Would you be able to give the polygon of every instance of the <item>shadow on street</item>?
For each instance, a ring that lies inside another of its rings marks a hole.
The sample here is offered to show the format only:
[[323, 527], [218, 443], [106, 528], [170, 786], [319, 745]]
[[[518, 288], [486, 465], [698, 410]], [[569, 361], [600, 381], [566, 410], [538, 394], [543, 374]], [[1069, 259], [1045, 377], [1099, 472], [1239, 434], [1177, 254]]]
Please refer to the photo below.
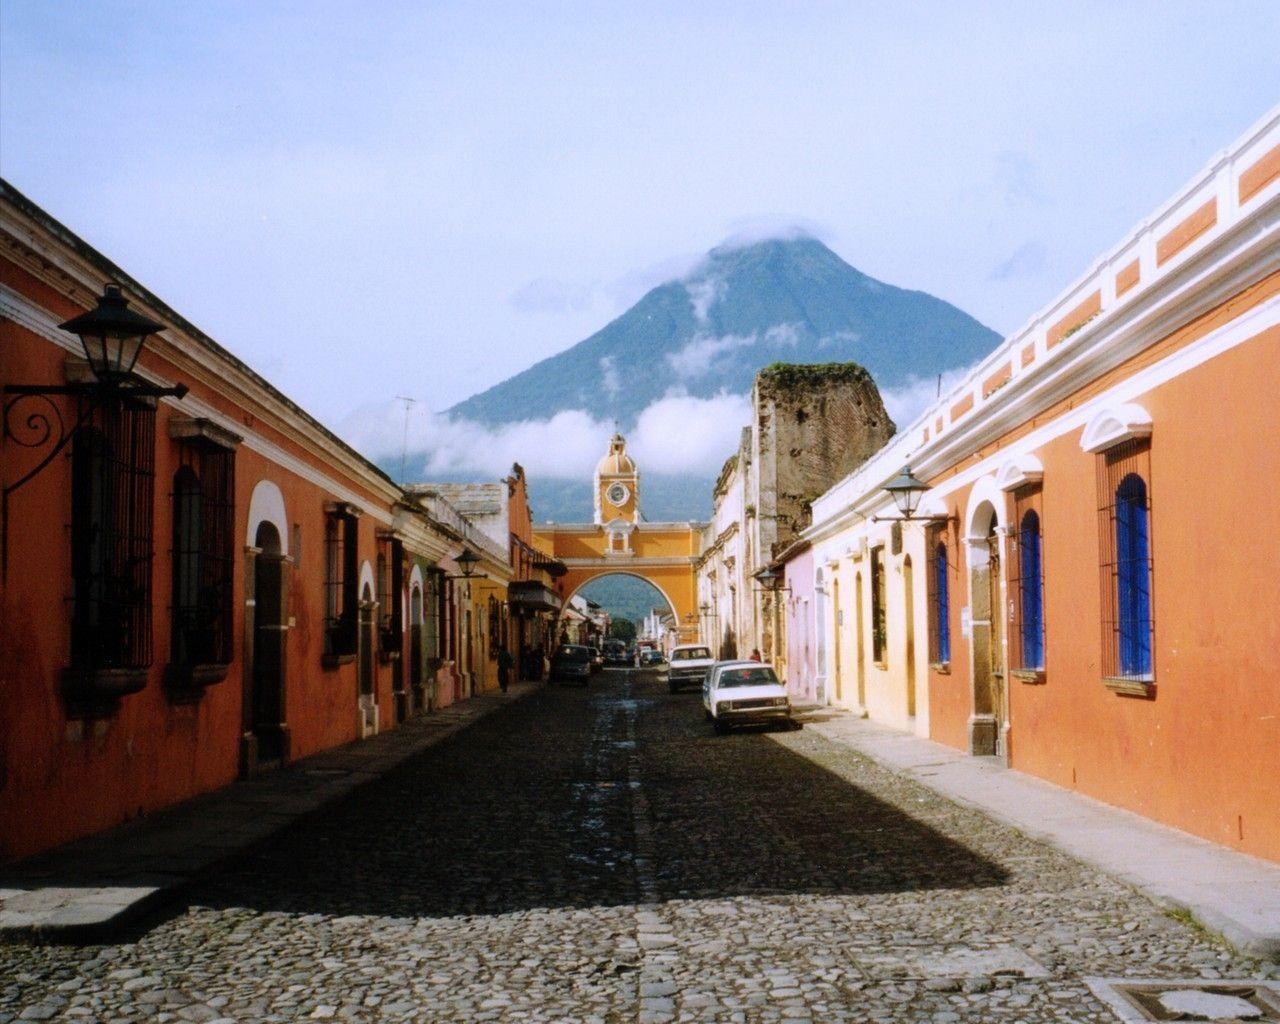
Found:
[[[714, 737], [695, 694], [672, 695], [641, 673], [611, 671], [594, 677], [588, 690], [550, 688], [485, 719], [309, 819], [296, 823], [192, 887], [187, 903], [308, 914], [420, 917], [497, 914], [536, 908], [616, 905], [642, 901], [645, 885], [661, 899], [797, 893], [858, 894], [995, 886], [1005, 881], [1005, 871], [905, 813], [755, 731]], [[643, 840], [637, 858], [636, 821]]]

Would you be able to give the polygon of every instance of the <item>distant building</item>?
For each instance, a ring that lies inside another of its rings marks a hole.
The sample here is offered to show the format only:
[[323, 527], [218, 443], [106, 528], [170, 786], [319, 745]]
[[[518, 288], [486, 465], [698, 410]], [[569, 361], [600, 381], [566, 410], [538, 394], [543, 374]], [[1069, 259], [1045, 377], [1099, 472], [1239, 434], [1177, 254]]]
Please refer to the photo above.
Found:
[[699, 608], [718, 651], [722, 656], [747, 655], [755, 647], [782, 669], [786, 651], [773, 639], [777, 626], [772, 599], [755, 579], [809, 522], [811, 501], [886, 443], [895, 431], [869, 373], [854, 363], [805, 365], [776, 364], [757, 374], [751, 395], [752, 423], [743, 429], [738, 450], [725, 464], [714, 488], [712, 521], [704, 532], [702, 550], [697, 561]]

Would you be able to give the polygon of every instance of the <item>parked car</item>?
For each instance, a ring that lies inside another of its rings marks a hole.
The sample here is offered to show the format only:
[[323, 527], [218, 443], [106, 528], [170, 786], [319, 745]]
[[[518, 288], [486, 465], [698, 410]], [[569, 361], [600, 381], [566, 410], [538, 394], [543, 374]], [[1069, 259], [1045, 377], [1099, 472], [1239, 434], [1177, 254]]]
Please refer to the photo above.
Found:
[[683, 687], [696, 688], [702, 686], [708, 672], [715, 663], [708, 646], [696, 644], [687, 644], [674, 647], [671, 652], [667, 678], [669, 690], [673, 694]]
[[575, 683], [584, 687], [588, 685], [589, 678], [592, 673], [592, 652], [588, 646], [564, 644], [558, 647], [552, 655], [549, 677], [550, 682]]
[[716, 733], [722, 735], [735, 725], [780, 722], [789, 727], [794, 725], [790, 701], [772, 666], [754, 661], [729, 661], [717, 663], [708, 674], [703, 686], [703, 704], [706, 717], [712, 722]]
[[604, 657], [600, 648], [594, 645], [589, 645], [591, 674], [594, 674], [602, 671], [604, 664]]
[[629, 667], [631, 663], [627, 651], [627, 647], [624, 641], [611, 639], [604, 642], [604, 649], [603, 653], [605, 666], [620, 666]]
[[644, 669], [660, 669], [667, 665], [666, 659], [660, 650], [652, 649], [647, 649], [639, 653], [639, 668]]

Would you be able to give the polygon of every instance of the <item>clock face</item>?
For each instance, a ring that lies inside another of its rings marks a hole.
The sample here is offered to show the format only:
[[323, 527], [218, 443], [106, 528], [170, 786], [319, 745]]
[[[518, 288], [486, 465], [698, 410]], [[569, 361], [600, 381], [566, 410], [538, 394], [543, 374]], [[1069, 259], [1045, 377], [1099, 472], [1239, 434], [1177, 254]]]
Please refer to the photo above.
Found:
[[614, 483], [607, 489], [606, 496], [610, 502], [616, 506], [622, 505], [627, 499], [629, 495], [628, 487], [620, 483]]

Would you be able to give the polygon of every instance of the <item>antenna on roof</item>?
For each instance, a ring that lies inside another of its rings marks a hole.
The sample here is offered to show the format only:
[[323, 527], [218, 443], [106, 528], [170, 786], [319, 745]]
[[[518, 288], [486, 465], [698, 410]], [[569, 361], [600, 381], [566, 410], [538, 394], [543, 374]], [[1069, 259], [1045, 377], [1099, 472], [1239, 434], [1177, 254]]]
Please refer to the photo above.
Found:
[[416, 400], [407, 396], [396, 396], [396, 401], [401, 401], [405, 403], [405, 415], [402, 448], [402, 454], [399, 477], [399, 482], [404, 484], [405, 478], [407, 451], [407, 438], [408, 434], [410, 413], [412, 405], [416, 404]]

